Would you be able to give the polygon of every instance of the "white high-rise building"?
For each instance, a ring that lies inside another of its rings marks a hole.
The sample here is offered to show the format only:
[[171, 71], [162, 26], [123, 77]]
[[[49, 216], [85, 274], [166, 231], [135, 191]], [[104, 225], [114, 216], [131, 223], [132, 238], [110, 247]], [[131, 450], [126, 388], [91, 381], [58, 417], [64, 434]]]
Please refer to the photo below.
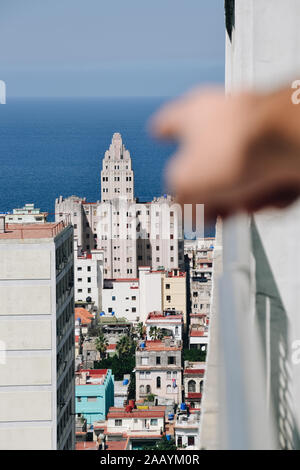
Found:
[[94, 203], [88, 202], [83, 198], [72, 196], [65, 199], [61, 196], [56, 201], [55, 206], [56, 220], [59, 221], [70, 215], [74, 229], [74, 240], [83, 251], [89, 253], [95, 249], [102, 249], [104, 253], [103, 274], [104, 279], [125, 278], [137, 278], [139, 266], [149, 266], [153, 269], [183, 269], [184, 259], [181, 220], [181, 208], [168, 196], [155, 198], [150, 202], [137, 202], [134, 198], [134, 177], [130, 154], [123, 144], [121, 134], [115, 133], [109, 148], [106, 152], [102, 163], [101, 180], [101, 200]]
[[118, 133], [114, 133], [109, 149], [106, 152], [102, 163], [101, 180], [102, 183], [101, 188], [101, 202], [111, 201], [119, 197], [123, 197], [132, 202], [134, 199], [134, 176], [132, 168], [132, 164], [130, 154], [123, 143], [121, 135]]
[[0, 449], [11, 450], [51, 450], [74, 449], [75, 443], [74, 402], [75, 389], [74, 372], [74, 349], [73, 230], [72, 226], [63, 223], [25, 224], [5, 224], [5, 217], [0, 217], [0, 415]]

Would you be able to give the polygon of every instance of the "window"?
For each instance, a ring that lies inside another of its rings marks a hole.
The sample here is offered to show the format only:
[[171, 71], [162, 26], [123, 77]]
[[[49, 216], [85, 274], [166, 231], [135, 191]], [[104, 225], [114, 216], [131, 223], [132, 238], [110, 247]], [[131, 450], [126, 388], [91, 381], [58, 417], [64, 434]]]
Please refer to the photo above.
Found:
[[142, 360], [141, 361], [142, 365], [148, 365], [149, 358], [147, 357], [143, 357], [141, 358]]
[[168, 365], [175, 364], [176, 364], [176, 358], [173, 356], [169, 356], [168, 359]]
[[171, 296], [167, 295], [166, 298], [166, 300], [170, 302], [171, 300]]
[[188, 436], [188, 446], [194, 446], [195, 442], [195, 437], [193, 436]]
[[90, 402], [96, 402], [97, 401], [97, 397], [95, 396], [89, 396], [91, 397], [87, 397], [87, 401]]
[[82, 400], [82, 398], [81, 397], [77, 397], [77, 402], [81, 402]]
[[91, 270], [91, 266], [88, 266], [87, 269], [88, 272], [92, 271]]
[[82, 267], [77, 267], [78, 272], [79, 271], [82, 271]]
[[166, 289], [170, 289], [170, 284], [166, 284]]
[[112, 301], [115, 301], [116, 299], [116, 297], [114, 296], [112, 296]]
[[144, 379], [145, 377], [145, 372], [141, 371], [140, 374], [140, 379]]
[[177, 447], [182, 447], [182, 436], [178, 436], [177, 441]]
[[158, 356], [156, 358], [156, 365], [160, 365], [161, 363], [161, 358], [162, 357]]
[[188, 383], [188, 392], [191, 393], [195, 393], [196, 391], [196, 382], [194, 380], [190, 380]]
[[161, 379], [162, 378], [158, 377], [156, 379], [156, 388], [159, 388], [157, 389], [161, 388]]
[[167, 385], [167, 393], [172, 393], [172, 386], [171, 385]]
[[149, 394], [151, 393], [151, 389], [150, 385], [147, 385], [146, 388], [146, 393]]
[[158, 424], [158, 420], [154, 418], [153, 417], [150, 421], [150, 425], [153, 426], [157, 426]]
[[132, 300], [136, 301], [134, 300], [136, 300], [136, 296], [132, 296]]
[[115, 419], [115, 426], [118, 427], [122, 426], [122, 420], [120, 419]]
[[91, 283], [91, 278], [89, 276], [87, 279], [88, 284], [89, 283]]
[[132, 312], [136, 312], [136, 308], [134, 307], [132, 307]]

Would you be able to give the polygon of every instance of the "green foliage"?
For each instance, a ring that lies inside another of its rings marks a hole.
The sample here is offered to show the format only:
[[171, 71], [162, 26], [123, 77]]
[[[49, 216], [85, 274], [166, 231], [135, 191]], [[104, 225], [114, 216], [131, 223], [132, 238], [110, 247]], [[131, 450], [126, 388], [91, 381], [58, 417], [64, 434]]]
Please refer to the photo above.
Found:
[[206, 352], [198, 349], [184, 349], [183, 352], [183, 359], [184, 361], [197, 362], [205, 362], [206, 358]]
[[129, 355], [122, 357], [121, 361], [117, 354], [112, 357], [109, 357], [100, 361], [94, 361], [94, 368], [105, 369], [111, 369], [116, 381], [117, 380], [122, 380], [125, 373], [130, 375], [135, 367], [135, 355]]
[[117, 343], [116, 348], [117, 353], [119, 357], [123, 359], [124, 357], [135, 354], [136, 347], [136, 343], [131, 337], [123, 335]]
[[143, 339], [145, 335], [145, 328], [143, 324], [143, 322], [139, 322], [136, 327], [135, 330], [136, 333], [139, 339]]
[[108, 340], [107, 339], [102, 332], [100, 332], [98, 337], [95, 340], [95, 346], [98, 352], [99, 350], [101, 357], [105, 357], [108, 344]]
[[152, 402], [154, 402], [155, 398], [155, 395], [153, 394], [149, 394], [147, 397], [147, 401]]
[[151, 326], [149, 332], [149, 334], [152, 340], [161, 340], [164, 336], [164, 335], [161, 329], [155, 326]]
[[168, 450], [172, 451], [173, 450], [177, 450], [176, 443], [175, 445], [175, 441], [172, 437], [170, 440], [167, 440], [166, 436], [163, 436], [161, 440], [158, 442], [157, 442], [156, 446], [148, 446], [150, 447], [145, 446], [144, 445], [143, 450], [156, 450], [154, 451], [161, 450]]

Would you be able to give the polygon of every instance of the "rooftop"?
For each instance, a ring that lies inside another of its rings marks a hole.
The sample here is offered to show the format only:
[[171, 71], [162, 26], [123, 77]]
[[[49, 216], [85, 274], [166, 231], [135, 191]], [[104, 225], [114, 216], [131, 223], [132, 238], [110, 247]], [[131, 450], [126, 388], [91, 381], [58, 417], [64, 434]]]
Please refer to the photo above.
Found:
[[62, 221], [57, 223], [49, 223], [39, 224], [35, 223], [31, 224], [5, 224], [5, 231], [0, 233], [0, 241], [3, 239], [21, 239], [19, 240], [28, 239], [44, 239], [53, 238], [59, 234], [69, 223]]
[[76, 385], [102, 385], [107, 374], [108, 370], [109, 369], [83, 369], [75, 373], [76, 377]]
[[165, 414], [166, 406], [154, 406], [144, 410], [140, 409], [132, 409], [128, 411], [124, 408], [110, 407], [107, 415], [107, 419], [126, 418], [164, 418]]
[[75, 308], [75, 320], [80, 319], [81, 324], [84, 325], [90, 324], [93, 318], [93, 315], [87, 310], [81, 307], [77, 307], [79, 308]]
[[106, 450], [112, 451], [115, 450], [126, 450], [127, 444], [127, 440], [123, 440], [113, 441], [108, 440], [106, 443]]
[[146, 322], [146, 324], [148, 320], [171, 320], [169, 321], [176, 320], [183, 320], [183, 315], [181, 311], [172, 311], [167, 310], [165, 311], [154, 311], [149, 313]]
[[146, 345], [144, 346], [146, 347], [141, 347], [141, 344], [137, 350], [142, 351], [163, 351], [174, 350], [172, 351], [181, 350], [182, 348], [180, 341], [176, 341], [168, 339], [163, 339], [165, 340], [148, 340], [141, 343]]

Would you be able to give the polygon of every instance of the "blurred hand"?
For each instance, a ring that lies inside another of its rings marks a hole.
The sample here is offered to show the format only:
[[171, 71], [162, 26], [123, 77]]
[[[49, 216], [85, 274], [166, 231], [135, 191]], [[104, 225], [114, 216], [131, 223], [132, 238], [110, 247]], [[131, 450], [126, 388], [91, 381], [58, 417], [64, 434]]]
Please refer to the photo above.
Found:
[[252, 212], [267, 206], [284, 207], [294, 201], [300, 193], [300, 108], [292, 104], [290, 89], [268, 95], [249, 93], [244, 93], [226, 97], [223, 91], [213, 89], [204, 91], [195, 91], [163, 107], [152, 120], [152, 131], [159, 137], [179, 141], [179, 148], [177, 154], [173, 156], [168, 166], [166, 175], [169, 188], [176, 196], [177, 202], [205, 204], [205, 212], [209, 217], [226, 216], [241, 210]]

